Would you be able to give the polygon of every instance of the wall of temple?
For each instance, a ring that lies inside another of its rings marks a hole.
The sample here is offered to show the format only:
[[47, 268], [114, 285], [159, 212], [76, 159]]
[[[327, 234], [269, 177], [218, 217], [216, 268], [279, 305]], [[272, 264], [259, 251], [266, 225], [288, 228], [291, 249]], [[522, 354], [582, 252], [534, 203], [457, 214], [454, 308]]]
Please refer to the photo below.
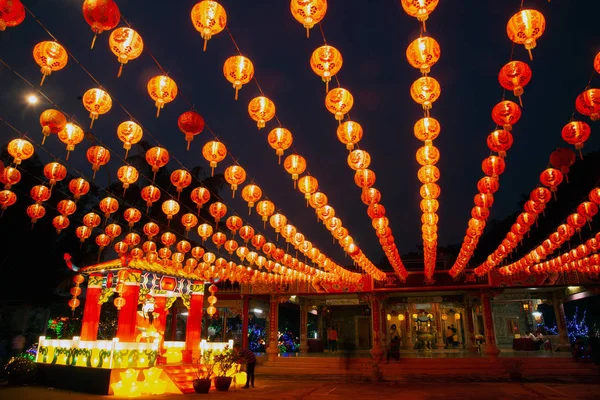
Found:
[[513, 342], [514, 335], [517, 333], [523, 336], [528, 329], [527, 317], [523, 309], [521, 302], [499, 302], [492, 304], [492, 309], [497, 345], [504, 347], [511, 347]]

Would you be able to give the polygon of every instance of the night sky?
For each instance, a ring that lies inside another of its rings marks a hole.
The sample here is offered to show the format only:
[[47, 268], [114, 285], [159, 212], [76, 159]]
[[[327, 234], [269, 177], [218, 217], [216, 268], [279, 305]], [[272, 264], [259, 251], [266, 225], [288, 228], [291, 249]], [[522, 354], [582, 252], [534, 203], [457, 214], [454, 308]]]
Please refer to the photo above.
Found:
[[[184, 135], [177, 129], [177, 117], [189, 108], [183, 96], [191, 101], [199, 113], [265, 193], [313, 243], [339, 263], [348, 263], [324, 226], [317, 224], [312, 208], [306, 208], [304, 196], [296, 190], [265, 138], [276, 125], [274, 120], [259, 132], [247, 112], [247, 103], [259, 93], [254, 84], [244, 85], [237, 102], [231, 85], [221, 74], [224, 60], [237, 52], [225, 30], [209, 41], [206, 53], [202, 51], [203, 41], [189, 18], [194, 1], [117, 1], [122, 13], [144, 39], [145, 49], [149, 49], [179, 86], [180, 96], [155, 118], [156, 109], [145, 88], [150, 78], [161, 73], [147, 52], [125, 66], [122, 77], [117, 79], [118, 62], [108, 47], [109, 32], [99, 36], [94, 50], [88, 50], [93, 35], [82, 15], [80, 0], [30, 0], [24, 2], [69, 51], [73, 53], [115, 99], [122, 103], [185, 167], [209, 166], [201, 155], [202, 145], [213, 137], [206, 131], [195, 138], [190, 151], [185, 151]], [[377, 182], [401, 254], [421, 243], [418, 167], [414, 154], [421, 144], [413, 135], [413, 123], [422, 116], [422, 108], [411, 100], [408, 87], [421, 75], [406, 62], [405, 47], [420, 34], [418, 22], [404, 13], [398, 0], [331, 0], [323, 26], [328, 43], [340, 50], [345, 60], [338, 79], [354, 96], [355, 103], [350, 116], [364, 127], [365, 135], [359, 147], [370, 152]], [[506, 23], [519, 8], [519, 1], [442, 1], [427, 22], [427, 32], [441, 44], [442, 56], [430, 73], [442, 84], [442, 93], [431, 113], [442, 125], [442, 133], [434, 143], [440, 150], [441, 185], [439, 235], [440, 246], [462, 242], [478, 179], [482, 177], [481, 162], [489, 153], [485, 138], [495, 127], [489, 113], [504, 93], [497, 80], [498, 70], [509, 60], [512, 44], [506, 34]], [[253, 61], [257, 78], [265, 94], [275, 102], [279, 119], [294, 135], [296, 149], [307, 159], [309, 170], [352, 235], [368, 257], [377, 264], [383, 254], [346, 161], [347, 149], [336, 139], [337, 122], [324, 106], [325, 86], [311, 70], [308, 60], [313, 50], [323, 44], [317, 27], [306, 40], [305, 29], [290, 16], [289, 1], [221, 1], [228, 14], [228, 25], [243, 54]], [[533, 190], [553, 148], [566, 145], [559, 135], [574, 110], [574, 100], [588, 82], [595, 54], [600, 50], [600, 32], [597, 28], [600, 1], [528, 1], [524, 4], [545, 14], [547, 26], [530, 62], [523, 46], [515, 46], [515, 59], [528, 62], [534, 72], [531, 82], [525, 87], [523, 116], [513, 130], [515, 142], [508, 154], [506, 170], [490, 218], [501, 219], [515, 211], [521, 194]], [[0, 33], [0, 57], [33, 83], [39, 83], [41, 75], [31, 53], [37, 42], [51, 39], [28, 14], [23, 24]], [[8, 70], [0, 66], [0, 115], [37, 140], [42, 138], [38, 115], [51, 105], [43, 102], [31, 107], [23, 99], [32, 90]], [[81, 127], [89, 127], [89, 116], [78, 97], [96, 85], [72, 59], [65, 68], [48, 77], [41, 90], [79, 121]], [[129, 118], [114, 101], [112, 110], [95, 123], [92, 132], [121, 156], [125, 153], [116, 135], [117, 124]], [[85, 158], [88, 141], [78, 145], [69, 163], [91, 177], [91, 167]], [[95, 178], [99, 185], [114, 181], [121, 162], [114, 154], [110, 162]], [[46, 148], [58, 157], [64, 157], [64, 146], [54, 135], [47, 140]], [[245, 203], [238, 195], [234, 201], [224, 189], [222, 195], [241, 216], [247, 215]], [[600, 138], [592, 135], [584, 151], [598, 150]], [[0, 123], [2, 143], [16, 135]], [[255, 214], [248, 221], [257, 228], [262, 224]], [[53, 160], [40, 152], [45, 163]], [[216, 170], [222, 173], [230, 160]], [[81, 222], [73, 220], [71, 232]], [[144, 139], [156, 144], [148, 134]], [[591, 86], [600, 84], [597, 76]], [[171, 161], [170, 169], [179, 168]]]

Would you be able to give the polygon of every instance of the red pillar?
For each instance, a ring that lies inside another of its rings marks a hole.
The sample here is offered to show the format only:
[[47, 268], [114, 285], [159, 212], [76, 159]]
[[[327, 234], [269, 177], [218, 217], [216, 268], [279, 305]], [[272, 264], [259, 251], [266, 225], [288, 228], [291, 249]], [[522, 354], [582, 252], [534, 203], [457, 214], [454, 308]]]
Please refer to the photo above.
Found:
[[190, 299], [186, 328], [186, 344], [185, 349], [183, 352], [183, 362], [190, 363], [194, 360], [192, 359], [199, 357], [200, 351], [200, 346], [202, 327], [202, 321], [204, 297], [204, 283], [199, 281], [194, 283]]
[[483, 311], [485, 330], [486, 345], [485, 348], [484, 353], [491, 356], [496, 356], [500, 354], [500, 351], [496, 344], [494, 325], [492, 313], [491, 298], [493, 294], [488, 291], [482, 291], [481, 296], [481, 302], [483, 307]]
[[249, 344], [248, 332], [249, 324], [249, 303], [250, 299], [249, 296], [243, 296], [243, 300], [242, 323], [242, 348], [248, 348]]
[[168, 312], [166, 308], [167, 298], [166, 296], [155, 296], [154, 299], [155, 299], [154, 312], [159, 314], [158, 321], [158, 330], [164, 335], [166, 327], [166, 319]]
[[91, 274], [88, 279], [88, 284], [86, 292], [85, 303], [83, 315], [81, 334], [81, 341], [95, 341], [97, 338], [100, 314], [101, 312], [101, 304], [98, 303], [102, 292], [102, 274]]
[[136, 328], [138, 301], [140, 288], [139, 287], [139, 272], [130, 271], [130, 273], [124, 284], [124, 291], [122, 295], [126, 302], [119, 312], [117, 332], [117, 338], [122, 342], [134, 342], [137, 335]]

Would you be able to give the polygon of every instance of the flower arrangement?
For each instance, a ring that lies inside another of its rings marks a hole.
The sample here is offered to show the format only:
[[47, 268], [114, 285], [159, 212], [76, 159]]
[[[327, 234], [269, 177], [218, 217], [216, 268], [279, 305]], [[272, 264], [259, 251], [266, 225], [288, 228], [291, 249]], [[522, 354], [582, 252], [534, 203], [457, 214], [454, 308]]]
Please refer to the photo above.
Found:
[[214, 356], [214, 364], [218, 365], [217, 370], [217, 377], [226, 377], [228, 373], [232, 369], [233, 365], [237, 363], [239, 358], [236, 352], [227, 345], [223, 350]]

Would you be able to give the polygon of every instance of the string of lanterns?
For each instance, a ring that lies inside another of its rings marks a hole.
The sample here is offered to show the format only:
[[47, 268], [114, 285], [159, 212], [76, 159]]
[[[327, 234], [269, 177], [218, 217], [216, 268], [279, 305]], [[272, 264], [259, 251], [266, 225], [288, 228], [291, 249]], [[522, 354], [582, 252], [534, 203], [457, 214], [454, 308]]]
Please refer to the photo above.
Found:
[[[327, 200], [327, 194], [318, 191], [318, 180], [309, 174], [300, 177], [306, 170], [306, 159], [297, 153], [289, 156], [284, 160], [284, 167], [291, 176], [294, 182], [294, 187], [304, 194], [307, 201], [307, 205], [311, 205], [311, 199], [314, 194], [320, 193], [312, 204], [318, 205], [317, 214], [325, 223], [334, 238], [338, 238], [338, 242], [347, 254], [366, 272], [372, 275], [375, 279], [380, 280], [385, 279], [385, 274], [380, 270], [365, 256], [344, 227], [341, 219], [335, 216], [335, 210], [328, 204], [319, 205], [319, 201]], [[229, 34], [239, 54], [231, 57], [226, 60], [223, 67], [223, 75], [232, 85], [235, 90], [235, 99], [238, 99], [239, 90], [254, 79], [254, 67], [250, 59], [243, 56], [231, 33]], [[192, 22], [207, 41], [205, 27], [210, 25], [217, 15], [221, 15], [222, 29], [210, 33], [215, 35], [226, 28], [226, 12], [219, 4], [205, 0], [195, 5], [191, 13]], [[273, 101], [266, 97], [259, 86], [260, 95], [249, 102], [248, 111], [251, 118], [256, 121], [259, 129], [265, 127], [266, 123], [276, 117], [276, 107]], [[291, 147], [293, 142], [293, 137], [290, 131], [281, 127], [272, 130], [268, 137], [268, 141], [271, 147], [276, 150], [276, 154], [281, 157], [284, 151]], [[278, 226], [283, 218], [276, 217], [273, 222]], [[330, 77], [330, 71], [324, 74]], [[337, 57], [334, 53], [332, 57]], [[333, 63], [329, 63], [334, 68]]]
[[420, 167], [417, 176], [422, 185], [419, 191], [423, 202], [429, 201], [432, 208], [424, 209], [421, 217], [424, 261], [424, 273], [426, 282], [432, 283], [436, 264], [437, 250], [437, 234], [439, 217], [436, 212], [439, 206], [439, 197], [441, 190], [437, 182], [440, 178], [440, 172], [436, 165], [440, 157], [440, 150], [433, 145], [433, 140], [439, 136], [441, 129], [439, 121], [434, 118], [430, 117], [430, 111], [434, 102], [438, 99], [441, 93], [441, 87], [438, 81], [429, 75], [431, 67], [437, 63], [441, 54], [441, 50], [437, 41], [430, 36], [422, 36], [425, 29], [425, 21], [430, 13], [434, 11], [437, 5], [437, 1], [433, 1], [427, 6], [425, 2], [421, 2], [420, 7], [416, 7], [414, 1], [402, 1], [402, 5], [407, 14], [416, 18], [423, 23], [423, 27], [420, 36], [409, 44], [406, 51], [406, 56], [410, 65], [420, 71], [422, 75], [411, 85], [410, 94], [414, 101], [422, 106], [424, 116], [414, 124], [414, 135], [425, 144], [416, 151], [416, 159]]
[[[537, 217], [543, 212], [547, 204], [552, 198], [551, 192], [556, 196], [557, 187], [563, 182], [563, 177], [568, 183], [568, 175], [570, 168], [576, 161], [575, 153], [571, 150], [566, 148], [559, 148], [550, 154], [550, 164], [552, 168], [548, 168], [541, 173], [540, 178], [541, 185], [531, 192], [529, 201], [525, 203], [523, 210], [500, 245], [487, 257], [485, 262], [475, 269], [476, 273], [489, 272], [504, 260], [516, 247], [521, 241], [525, 234], [529, 232], [534, 221], [537, 225]], [[564, 126], [561, 132], [562, 139], [566, 142], [575, 146], [582, 158], [581, 150], [591, 133], [591, 127], [585, 122], [572, 119]], [[584, 93], [588, 90], [596, 71], [594, 70], [586, 87]], [[576, 100], [576, 111], [583, 107], [577, 105], [581, 103], [582, 94]], [[600, 57], [600, 52], [595, 58]]]
[[[549, 235], [543, 242], [518, 260], [506, 266], [501, 268], [503, 274], [512, 274], [524, 271], [530, 273], [528, 269], [548, 256], [561, 247], [564, 243], [568, 242], [575, 233], [579, 233], [586, 224], [591, 222], [593, 218], [598, 212], [598, 205], [600, 205], [600, 187], [595, 187], [590, 193], [588, 197], [589, 201], [581, 202], [576, 211], [566, 218], [566, 222], [559, 225], [554, 232]], [[480, 276], [488, 271], [484, 268], [479, 269], [475, 269], [475, 273]]]
[[[488, 146], [492, 152], [497, 152], [498, 156], [492, 155], [483, 160], [482, 167], [485, 176], [478, 181], [477, 187], [479, 192], [474, 199], [474, 206], [471, 211], [471, 217], [458, 257], [449, 272], [452, 277], [457, 277], [465, 268], [471, 259], [486, 225], [494, 199], [493, 195], [500, 188], [499, 177], [504, 171], [505, 167], [504, 158], [508, 149], [513, 145], [512, 126], [517, 123], [521, 116], [521, 110], [518, 104], [504, 98], [492, 108], [492, 118], [496, 125], [496, 129], [488, 136], [487, 141]], [[545, 19], [540, 12], [530, 9], [522, 9], [511, 17], [507, 25], [507, 37], [515, 44], [523, 44], [530, 53], [545, 30]], [[498, 78], [500, 85], [506, 90], [512, 91], [522, 105], [521, 97], [524, 92], [523, 87], [530, 81], [532, 73], [530, 68], [526, 63], [519, 61], [513, 61], [511, 56], [511, 60], [501, 68]]]
[[[321, 29], [324, 44], [313, 52], [310, 58], [310, 65], [313, 72], [322, 78], [326, 85], [325, 108], [332, 113], [339, 124], [337, 131], [337, 136], [350, 152], [347, 161], [349, 167], [355, 171], [354, 183], [362, 189], [361, 200], [368, 206], [367, 213], [372, 220], [372, 226], [376, 231], [380, 244], [393, 268], [402, 281], [406, 280], [408, 274], [402, 262], [396, 246], [385, 208], [381, 203], [381, 194], [374, 186], [376, 179], [376, 173], [368, 168], [371, 162], [371, 156], [367, 151], [359, 149], [353, 150], [363, 136], [363, 130], [360, 124], [349, 119], [343, 122], [352, 108], [354, 99], [350, 91], [341, 87], [337, 75], [343, 64], [343, 58], [339, 50], [328, 44]], [[291, 0], [290, 7], [292, 16], [307, 29], [307, 38], [310, 29], [322, 20], [326, 13], [328, 3], [324, 0], [299, 1]], [[313, 186], [316, 191], [316, 179], [309, 177], [303, 177], [309, 182], [303, 182], [305, 189], [301, 186], [300, 190], [305, 193], [310, 192]], [[339, 87], [329, 90], [329, 83], [334, 76]], [[320, 216], [319, 208], [316, 213]], [[291, 175], [294, 179], [297, 175]], [[333, 236], [339, 239], [338, 235]]]
[[[147, 157], [148, 163], [154, 163], [153, 168], [155, 172], [162, 166], [168, 162], [168, 153], [166, 149], [158, 148], [159, 149], [154, 148]], [[210, 147], [214, 150], [210, 151], [208, 145], [204, 149], [203, 154], [205, 158], [210, 159], [211, 166], [216, 166], [216, 162], [221, 160], [225, 155], [224, 145], [213, 145]], [[149, 200], [153, 199], [152, 195], [156, 196], [160, 192], [157, 190], [148, 190], [143, 193], [148, 194]], [[134, 176], [133, 180], [135, 181], [135, 173], [132, 174], [128, 173], [123, 173], [122, 176], [125, 177], [129, 177]], [[160, 97], [164, 97], [166, 96], [157, 96], [157, 107], [159, 111], [161, 107], [159, 103]], [[126, 148], [132, 144], [125, 141], [124, 147]], [[132, 167], [127, 167], [127, 171], [132, 171]], [[245, 191], [251, 196], [252, 196], [252, 191]], [[124, 182], [124, 186], [132, 183], [130, 182]], [[186, 139], [188, 139], [188, 133], [190, 132], [185, 131], [186, 135]], [[181, 118], [180, 119], [180, 128], [182, 127]], [[165, 156], [161, 161], [161, 154]], [[76, 135], [82, 138], [83, 135]], [[275, 220], [282, 220], [276, 217]], [[160, 84], [156, 86], [162, 87]], [[171, 100], [175, 97], [171, 96]], [[197, 130], [195, 133], [199, 133]], [[138, 140], [142, 137], [138, 137]], [[166, 157], [166, 163], [164, 159]], [[256, 185], [253, 185], [256, 189]], [[94, 78], [90, 76], [92, 79]]]

